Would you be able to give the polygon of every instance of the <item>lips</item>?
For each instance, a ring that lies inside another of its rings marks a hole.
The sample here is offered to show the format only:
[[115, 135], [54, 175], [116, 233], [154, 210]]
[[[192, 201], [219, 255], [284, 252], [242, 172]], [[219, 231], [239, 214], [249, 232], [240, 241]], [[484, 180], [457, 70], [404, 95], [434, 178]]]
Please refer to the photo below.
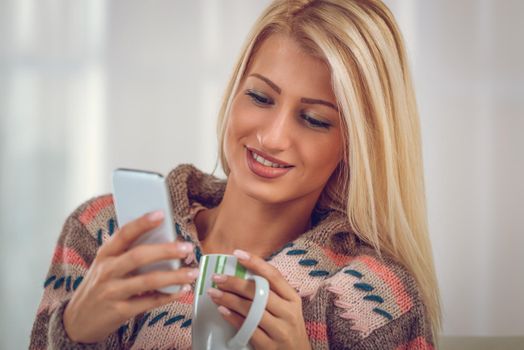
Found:
[[283, 161], [273, 157], [263, 152], [253, 148], [249, 147], [245, 146], [248, 150], [249, 151], [256, 154], [264, 159], [276, 164], [281, 165], [279, 166], [291, 167], [292, 165]]
[[[272, 179], [277, 178], [284, 175], [290, 171], [294, 167], [288, 163], [284, 162], [273, 157], [268, 156], [262, 152], [246, 147], [246, 159], [248, 167], [254, 174], [260, 177], [267, 179]], [[253, 155], [253, 152], [257, 154], [267, 160], [271, 162], [286, 167], [275, 167], [267, 166], [256, 161]]]

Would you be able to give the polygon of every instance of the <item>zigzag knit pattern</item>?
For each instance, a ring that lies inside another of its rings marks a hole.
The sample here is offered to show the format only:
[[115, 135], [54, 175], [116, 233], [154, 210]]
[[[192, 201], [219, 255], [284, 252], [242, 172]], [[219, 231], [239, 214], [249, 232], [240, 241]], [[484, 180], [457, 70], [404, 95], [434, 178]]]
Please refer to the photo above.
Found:
[[[423, 304], [414, 281], [405, 268], [387, 257], [381, 259], [376, 252], [352, 234], [344, 216], [334, 212], [321, 213], [312, 228], [268, 257], [268, 261], [277, 268], [303, 299], [303, 312], [310, 341], [313, 349], [433, 349], [433, 339]], [[118, 231], [112, 196], [106, 195], [88, 201], [75, 210], [66, 221], [54, 252], [48, 274], [43, 280], [44, 293], [38, 309], [31, 335], [30, 349], [59, 348], [187, 349], [191, 347], [191, 323], [193, 292], [186, 294], [182, 299], [136, 316], [123, 324], [101, 344], [79, 344], [71, 341], [63, 329], [62, 314], [68, 301], [81, 283], [100, 246]], [[173, 170], [167, 178], [172, 200], [175, 205], [173, 216], [178, 238], [195, 243], [195, 251], [184, 263], [189, 266], [197, 266], [201, 256], [201, 248], [197, 238], [193, 217], [203, 208], [217, 206], [223, 195], [225, 183], [188, 165], [182, 165]]]

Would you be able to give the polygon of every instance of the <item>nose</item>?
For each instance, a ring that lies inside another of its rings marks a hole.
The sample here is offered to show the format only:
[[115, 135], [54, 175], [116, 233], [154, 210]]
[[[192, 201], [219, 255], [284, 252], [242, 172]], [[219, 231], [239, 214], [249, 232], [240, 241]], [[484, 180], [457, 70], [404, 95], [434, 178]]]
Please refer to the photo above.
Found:
[[276, 110], [274, 116], [266, 119], [263, 126], [257, 131], [257, 139], [261, 146], [267, 151], [275, 152], [276, 153], [289, 149], [292, 143], [293, 131], [293, 111], [289, 108], [281, 108]]

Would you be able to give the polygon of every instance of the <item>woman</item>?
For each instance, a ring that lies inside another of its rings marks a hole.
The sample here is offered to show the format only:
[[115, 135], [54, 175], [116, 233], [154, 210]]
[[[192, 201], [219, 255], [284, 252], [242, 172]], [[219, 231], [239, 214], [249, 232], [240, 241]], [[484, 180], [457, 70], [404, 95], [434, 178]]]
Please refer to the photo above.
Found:
[[[111, 195], [95, 198], [80, 206], [66, 221], [45, 285], [45, 291], [32, 332], [31, 348], [61, 347], [190, 348], [191, 305], [197, 264], [202, 253], [234, 253], [247, 268], [269, 279], [271, 291], [263, 319], [250, 341], [256, 349], [352, 348], [363, 349], [432, 348], [440, 325], [439, 297], [427, 231], [419, 128], [414, 96], [401, 37], [390, 11], [378, 0], [277, 0], [262, 14], [248, 38], [227, 89], [219, 117], [220, 158], [228, 180], [222, 182], [188, 165], [179, 166], [168, 175], [178, 235], [186, 242], [128, 249], [133, 240], [162, 221], [163, 213], [151, 213], [117, 230]], [[238, 327], [249, 309], [253, 285], [233, 277], [215, 276], [217, 287], [209, 292], [225, 320]], [[182, 257], [187, 265], [178, 271], [132, 276], [128, 273], [149, 262]], [[150, 290], [175, 283], [186, 285], [180, 293], [165, 296]]]

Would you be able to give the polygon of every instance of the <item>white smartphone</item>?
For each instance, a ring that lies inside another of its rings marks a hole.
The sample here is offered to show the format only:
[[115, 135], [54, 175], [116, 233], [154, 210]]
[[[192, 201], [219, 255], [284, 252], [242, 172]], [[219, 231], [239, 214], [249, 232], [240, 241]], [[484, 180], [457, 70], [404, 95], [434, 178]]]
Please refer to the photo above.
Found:
[[[161, 210], [164, 212], [165, 218], [160, 226], [142, 235], [133, 243], [132, 247], [142, 244], [154, 244], [170, 242], [174, 242], [176, 238], [172, 217], [172, 209], [168, 188], [163, 176], [158, 173], [146, 171], [120, 168], [113, 171], [113, 195], [118, 223], [118, 227], [122, 227], [129, 222], [136, 219], [145, 214], [154, 211]], [[137, 273], [144, 273], [159, 270], [171, 270], [180, 268], [180, 259], [172, 259], [153, 263], [137, 269]], [[180, 285], [172, 285], [158, 289], [158, 291], [166, 293], [172, 293], [176, 292], [180, 289]]]

